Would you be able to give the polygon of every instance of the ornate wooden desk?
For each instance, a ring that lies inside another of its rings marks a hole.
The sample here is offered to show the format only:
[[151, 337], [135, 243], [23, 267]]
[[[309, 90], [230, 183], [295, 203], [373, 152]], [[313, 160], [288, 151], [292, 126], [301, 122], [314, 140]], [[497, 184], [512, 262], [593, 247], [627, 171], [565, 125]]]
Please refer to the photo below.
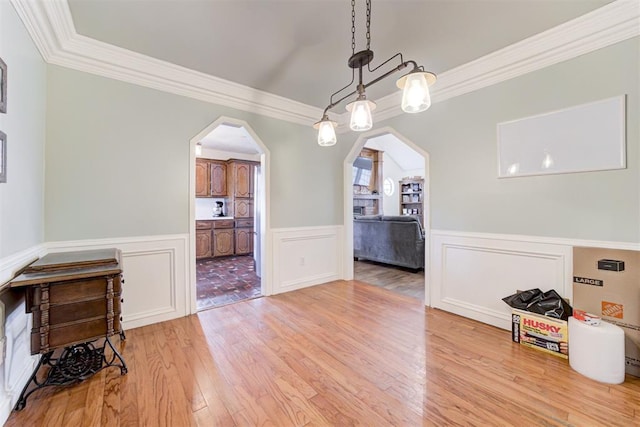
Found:
[[33, 314], [33, 326], [31, 334], [31, 354], [41, 354], [40, 361], [18, 399], [16, 410], [23, 409], [29, 396], [38, 389], [52, 385], [68, 385], [83, 381], [106, 367], [115, 366], [120, 367], [122, 375], [126, 374], [127, 368], [123, 358], [111, 343], [109, 337], [118, 334], [124, 340], [125, 336], [121, 326], [121, 292], [123, 280], [120, 264], [120, 251], [116, 249], [86, 251], [49, 254], [28, 266], [23, 273], [10, 282], [10, 287], [26, 289], [26, 311]]

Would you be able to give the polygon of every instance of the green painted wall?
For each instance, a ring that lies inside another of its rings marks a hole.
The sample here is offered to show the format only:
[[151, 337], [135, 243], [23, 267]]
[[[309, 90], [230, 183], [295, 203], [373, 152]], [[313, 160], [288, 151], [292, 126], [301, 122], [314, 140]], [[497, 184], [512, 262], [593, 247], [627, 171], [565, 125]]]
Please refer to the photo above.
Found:
[[[553, 66], [480, 90], [435, 104], [427, 112], [417, 115], [402, 115], [381, 123], [392, 127], [430, 153], [431, 179], [431, 224], [434, 229], [545, 236], [631, 242], [640, 242], [640, 68], [640, 39], [635, 38]], [[627, 94], [627, 169], [621, 170], [498, 179], [496, 125], [502, 122], [612, 97]]]
[[47, 241], [74, 240], [78, 239], [187, 233], [189, 229], [189, 141], [198, 133], [222, 115], [247, 121], [271, 153], [271, 224], [273, 228], [337, 224], [342, 222], [342, 201], [336, 197], [342, 185], [342, 161], [347, 149], [322, 150], [315, 142], [315, 131], [309, 127], [289, 123], [56, 66], [48, 66], [46, 176], [46, 204], [45, 227]]
[[[393, 128], [431, 153], [431, 225], [438, 229], [636, 242], [640, 241], [639, 97], [639, 42], [637, 38], [465, 95], [435, 104], [421, 115], [404, 115], [376, 124]], [[313, 129], [75, 71], [48, 66], [45, 240], [59, 240], [182, 233], [188, 232], [188, 206], [189, 140], [221, 115], [246, 120], [271, 152], [271, 223], [273, 228], [341, 224], [343, 190], [342, 163], [357, 136], [352, 133], [339, 135], [338, 145], [324, 149], [317, 146]], [[497, 179], [496, 123], [606, 98], [627, 93], [627, 170], [504, 179]]]
[[0, 183], [0, 258], [25, 250], [42, 243], [44, 236], [44, 171], [46, 66], [30, 37], [11, 4], [5, 1], [0, 1], [0, 56], [7, 65], [7, 114], [0, 113], [0, 128], [7, 136], [7, 183]]

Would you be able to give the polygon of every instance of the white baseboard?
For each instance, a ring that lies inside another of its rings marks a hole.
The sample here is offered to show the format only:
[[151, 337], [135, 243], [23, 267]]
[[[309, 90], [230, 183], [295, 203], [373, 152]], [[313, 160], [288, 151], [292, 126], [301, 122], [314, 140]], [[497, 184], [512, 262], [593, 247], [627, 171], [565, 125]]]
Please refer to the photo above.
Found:
[[190, 267], [188, 263], [188, 234], [174, 235], [150, 236], [55, 242], [49, 242], [45, 245], [50, 252], [64, 252], [115, 247], [122, 251], [123, 274], [125, 282], [123, 286], [123, 328], [129, 329], [147, 325], [188, 315], [189, 275]]
[[273, 268], [273, 294], [286, 292], [318, 284], [341, 279], [342, 265], [342, 226], [324, 226], [320, 227], [304, 227], [272, 230]]
[[640, 250], [640, 244], [635, 243], [598, 241], [532, 236], [433, 230], [430, 235], [431, 255], [430, 293], [432, 306], [505, 329], [510, 329], [510, 307], [500, 299], [521, 290], [539, 288], [544, 291], [554, 289], [563, 297], [572, 299], [573, 246], [584, 246], [633, 250]]

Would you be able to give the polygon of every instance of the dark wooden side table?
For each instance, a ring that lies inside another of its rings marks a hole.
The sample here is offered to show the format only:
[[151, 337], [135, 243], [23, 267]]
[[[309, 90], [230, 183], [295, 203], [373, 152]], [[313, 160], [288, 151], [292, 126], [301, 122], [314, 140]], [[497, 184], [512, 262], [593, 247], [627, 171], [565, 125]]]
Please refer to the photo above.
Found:
[[39, 362], [17, 401], [15, 409], [20, 410], [25, 407], [27, 398], [38, 389], [48, 386], [73, 384], [83, 381], [103, 369], [112, 366], [119, 367], [122, 375], [127, 373], [126, 363], [109, 338], [117, 333], [123, 341], [125, 336], [121, 326], [121, 292], [123, 283], [119, 249], [105, 249], [49, 254], [29, 265], [20, 275], [10, 282], [11, 288], [24, 288], [26, 295], [26, 311], [33, 314], [33, 325], [31, 335], [31, 354], [41, 354]]

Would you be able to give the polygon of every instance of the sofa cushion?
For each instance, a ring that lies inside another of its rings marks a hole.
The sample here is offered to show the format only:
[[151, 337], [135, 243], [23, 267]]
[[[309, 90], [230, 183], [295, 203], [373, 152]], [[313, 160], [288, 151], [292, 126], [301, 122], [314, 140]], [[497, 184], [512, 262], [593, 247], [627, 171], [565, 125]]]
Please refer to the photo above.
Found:
[[354, 257], [416, 269], [424, 268], [424, 248], [425, 244], [420, 223], [416, 217], [404, 216], [384, 217], [380, 219], [354, 219]]

